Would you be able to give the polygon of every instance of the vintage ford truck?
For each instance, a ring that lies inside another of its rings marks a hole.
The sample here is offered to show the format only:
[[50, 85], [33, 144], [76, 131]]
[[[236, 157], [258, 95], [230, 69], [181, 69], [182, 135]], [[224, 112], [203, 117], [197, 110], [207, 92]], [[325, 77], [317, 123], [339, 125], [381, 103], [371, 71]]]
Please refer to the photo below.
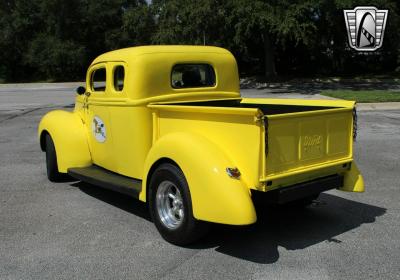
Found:
[[52, 181], [57, 181], [67, 174], [82, 181], [128, 194], [148, 204], [152, 218], [158, 230], [167, 241], [180, 245], [192, 242], [204, 235], [209, 222], [237, 225], [251, 224], [257, 220], [252, 196], [258, 193], [270, 194], [265, 201], [280, 203], [295, 201], [309, 202], [321, 192], [332, 189], [355, 192], [364, 192], [363, 179], [353, 159], [353, 141], [356, 135], [355, 101], [268, 99], [241, 98], [237, 65], [234, 56], [224, 48], [203, 46], [145, 46], [117, 50], [101, 55], [93, 61], [87, 72], [86, 87], [78, 87], [74, 112], [58, 110], [47, 113], [40, 122], [38, 133], [41, 149], [46, 152], [47, 176]]

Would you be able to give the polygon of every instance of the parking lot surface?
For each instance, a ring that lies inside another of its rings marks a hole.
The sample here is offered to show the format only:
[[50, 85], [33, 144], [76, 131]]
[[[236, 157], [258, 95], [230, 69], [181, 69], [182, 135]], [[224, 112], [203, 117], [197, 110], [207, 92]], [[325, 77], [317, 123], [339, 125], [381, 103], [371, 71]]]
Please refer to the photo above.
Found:
[[[257, 223], [248, 227], [214, 226], [207, 238], [192, 246], [184, 248], [169, 244], [162, 239], [151, 222], [145, 204], [128, 197], [79, 182], [50, 183], [45, 176], [45, 155], [40, 150], [36, 135], [37, 126], [40, 119], [47, 111], [57, 108], [72, 110], [75, 84], [45, 85], [0, 86], [0, 279], [280, 279], [400, 279], [400, 110], [379, 110], [359, 112], [359, 133], [354, 152], [366, 183], [366, 193], [359, 194], [330, 191], [321, 195], [318, 201], [311, 206], [301, 211], [285, 208], [265, 208], [259, 210]], [[253, 95], [245, 90], [244, 95]]]

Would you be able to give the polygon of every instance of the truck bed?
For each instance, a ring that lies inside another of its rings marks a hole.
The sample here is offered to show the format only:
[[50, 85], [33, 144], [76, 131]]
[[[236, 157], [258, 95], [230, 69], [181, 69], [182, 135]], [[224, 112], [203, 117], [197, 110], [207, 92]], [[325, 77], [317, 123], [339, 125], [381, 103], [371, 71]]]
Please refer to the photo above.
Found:
[[259, 103], [251, 103], [252, 99], [242, 99], [237, 99], [213, 100], [207, 101], [189, 102], [185, 102], [169, 103], [170, 105], [191, 106], [219, 107], [232, 108], [257, 108], [263, 111], [264, 114], [269, 115], [299, 112], [321, 110], [333, 108], [336, 107], [322, 106], [312, 106], [304, 104], [303, 105], [297, 104], [287, 104], [265, 103], [267, 104]]
[[299, 182], [340, 173], [349, 168], [352, 160], [353, 124], [353, 114], [354, 102], [346, 101], [333, 101], [258, 99], [229, 99], [192, 102], [180, 102], [165, 104], [155, 104], [148, 106], [155, 110], [154, 116], [158, 134], [155, 138], [174, 131], [188, 131], [202, 135], [218, 145], [237, 163], [239, 169], [250, 187], [267, 191], [276, 188], [289, 185], [294, 182]]

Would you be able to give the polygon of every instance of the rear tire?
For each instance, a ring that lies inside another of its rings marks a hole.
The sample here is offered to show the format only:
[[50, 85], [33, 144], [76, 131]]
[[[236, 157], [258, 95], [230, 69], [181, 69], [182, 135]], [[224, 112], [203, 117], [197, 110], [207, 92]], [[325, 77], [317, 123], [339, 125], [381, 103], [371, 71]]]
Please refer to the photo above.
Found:
[[45, 144], [46, 159], [47, 175], [48, 179], [53, 182], [58, 182], [62, 181], [65, 177], [65, 175], [59, 172], [58, 169], [57, 161], [57, 157], [53, 140], [49, 134], [46, 135]]
[[183, 172], [175, 165], [168, 163], [164, 163], [157, 168], [150, 179], [149, 190], [149, 203], [151, 216], [156, 227], [164, 239], [173, 244], [178, 245], [187, 245], [203, 237], [208, 232], [208, 224], [204, 222], [196, 220], [193, 216], [191, 197], [188, 185]]

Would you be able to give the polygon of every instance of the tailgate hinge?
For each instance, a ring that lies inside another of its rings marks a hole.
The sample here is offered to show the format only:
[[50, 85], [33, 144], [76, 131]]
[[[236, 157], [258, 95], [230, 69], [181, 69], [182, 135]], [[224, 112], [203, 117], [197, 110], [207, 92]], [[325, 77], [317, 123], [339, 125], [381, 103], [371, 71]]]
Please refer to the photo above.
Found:
[[356, 103], [353, 108], [353, 113], [352, 111], [353, 117], [353, 141], [356, 141], [357, 135], [358, 124], [357, 121], [358, 121], [357, 112]]

